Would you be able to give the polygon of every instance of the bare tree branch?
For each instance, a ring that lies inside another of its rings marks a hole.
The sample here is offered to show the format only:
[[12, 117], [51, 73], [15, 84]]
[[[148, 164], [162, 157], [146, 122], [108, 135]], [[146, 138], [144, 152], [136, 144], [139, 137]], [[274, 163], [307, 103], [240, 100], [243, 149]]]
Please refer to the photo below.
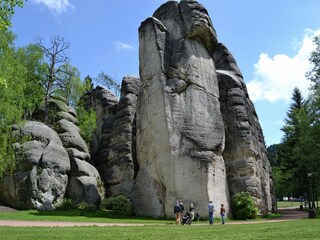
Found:
[[69, 63], [70, 59], [66, 56], [66, 52], [69, 48], [70, 44], [64, 40], [64, 38], [59, 36], [55, 36], [51, 38], [49, 46], [46, 46], [41, 38], [37, 37], [35, 41], [37, 46], [42, 50], [46, 64], [47, 68], [46, 72], [42, 81], [41, 85], [45, 93], [45, 122], [49, 121], [48, 120], [48, 107], [49, 101], [52, 95], [55, 91], [55, 86], [57, 86], [63, 81], [57, 76], [61, 73], [68, 74], [63, 67], [63, 65]]

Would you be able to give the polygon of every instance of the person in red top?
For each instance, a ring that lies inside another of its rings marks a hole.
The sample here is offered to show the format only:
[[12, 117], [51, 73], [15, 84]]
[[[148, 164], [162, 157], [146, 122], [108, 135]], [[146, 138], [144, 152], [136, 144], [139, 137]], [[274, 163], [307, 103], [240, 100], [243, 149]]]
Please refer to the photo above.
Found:
[[225, 214], [226, 210], [225, 209], [224, 204], [221, 204], [220, 212], [222, 223], [223, 224], [225, 224]]

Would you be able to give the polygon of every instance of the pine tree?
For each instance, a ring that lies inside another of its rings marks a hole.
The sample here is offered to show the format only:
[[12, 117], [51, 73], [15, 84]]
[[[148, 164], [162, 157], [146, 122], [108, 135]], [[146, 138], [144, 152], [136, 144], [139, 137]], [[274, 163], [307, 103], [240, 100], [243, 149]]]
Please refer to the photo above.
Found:
[[301, 93], [299, 89], [295, 88], [293, 92], [292, 99], [283, 128], [281, 129], [284, 133], [283, 139], [279, 149], [279, 159], [281, 162], [281, 167], [282, 175], [281, 183], [287, 186], [287, 188], [292, 196], [304, 196], [306, 191], [305, 187], [307, 184], [307, 170], [305, 164], [301, 164], [305, 161], [305, 156], [302, 151], [301, 146], [303, 146], [304, 134], [307, 129], [309, 125], [306, 107]]

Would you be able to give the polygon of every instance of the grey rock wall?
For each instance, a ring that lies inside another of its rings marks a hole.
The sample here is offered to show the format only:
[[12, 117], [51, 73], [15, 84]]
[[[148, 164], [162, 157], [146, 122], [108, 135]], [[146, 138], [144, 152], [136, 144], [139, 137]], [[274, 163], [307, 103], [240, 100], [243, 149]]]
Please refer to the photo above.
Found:
[[[73, 108], [67, 106], [64, 102], [57, 100], [50, 101], [49, 121], [54, 128], [38, 121], [27, 121], [20, 126], [14, 126], [13, 133], [15, 137], [14, 147], [16, 158], [16, 171], [12, 174], [7, 175], [0, 179], [0, 197], [1, 201], [11, 206], [22, 209], [54, 210], [55, 204], [59, 204], [63, 199], [68, 198], [72, 200], [74, 204], [85, 202], [89, 204], [99, 204], [104, 197], [104, 188], [99, 174], [93, 165], [90, 164], [90, 154], [87, 146], [80, 134], [80, 131], [77, 125], [76, 113]], [[34, 116], [43, 119], [43, 110], [39, 109]]]
[[249, 97], [242, 75], [233, 57], [226, 47], [222, 44], [218, 44], [214, 54], [215, 63], [217, 70], [219, 82], [221, 110], [224, 120], [226, 136], [225, 147], [223, 154], [226, 164], [230, 195], [232, 196], [239, 191], [248, 191], [254, 199], [263, 214], [273, 209], [272, 202], [274, 195], [271, 167], [267, 157], [267, 153], [262, 132], [256, 112], [253, 104]]
[[[172, 208], [177, 200], [182, 200], [186, 204], [193, 203], [200, 215], [207, 216], [207, 204], [211, 199], [217, 208], [222, 202], [231, 212], [230, 199], [236, 192], [249, 191], [263, 214], [272, 210], [272, 201], [274, 192], [271, 169], [266, 153], [262, 130], [253, 104], [250, 99], [241, 73], [234, 58], [224, 45], [218, 42], [215, 30], [206, 9], [194, 0], [178, 1], [169, 1], [156, 10], [153, 16], [145, 20], [139, 28], [139, 55], [141, 84], [138, 79], [124, 78], [122, 86], [122, 94], [119, 102], [106, 90], [99, 88], [93, 91], [90, 97], [98, 115], [98, 127], [94, 145], [95, 162], [105, 182], [108, 196], [123, 194], [128, 195], [133, 202], [136, 214], [154, 216], [173, 216]], [[134, 90], [130, 90], [125, 86], [131, 86]]]
[[90, 153], [86, 143], [81, 136], [79, 127], [77, 126], [76, 113], [75, 111], [70, 111], [71, 107], [67, 108], [69, 112], [60, 111], [54, 114], [54, 116], [61, 116], [61, 119], [56, 122], [55, 128], [58, 133], [63, 145], [67, 152], [70, 160], [71, 168], [70, 172], [68, 174], [69, 178], [65, 197], [71, 199], [75, 205], [76, 204], [83, 202], [90, 204], [99, 205], [105, 194], [103, 183], [97, 170], [91, 163]]
[[221, 203], [229, 204], [229, 196], [225, 165], [222, 155], [225, 142], [225, 130], [220, 108], [218, 79], [212, 55], [216, 47], [217, 41], [214, 29], [205, 9], [194, 1], [169, 1], [158, 9], [153, 16], [144, 21], [139, 28], [140, 55], [140, 72], [142, 87], [137, 106], [137, 157], [140, 169], [136, 179], [134, 204], [138, 214], [145, 214], [155, 216], [173, 216], [172, 207], [177, 199], [181, 199], [187, 203], [193, 203], [198, 207], [197, 211], [203, 215], [207, 214], [206, 204], [211, 200], [217, 205]]
[[87, 102], [87, 107], [94, 107], [97, 114], [97, 129], [93, 139], [93, 156], [94, 162], [98, 169], [105, 184], [107, 196], [114, 196], [122, 194], [127, 196], [131, 196], [133, 188], [134, 180], [138, 167], [136, 159], [135, 140], [135, 119], [137, 95], [140, 89], [140, 78], [128, 77], [123, 77], [121, 89], [121, 95], [119, 100], [108, 90], [98, 87], [86, 96]]
[[[223, 202], [230, 212], [230, 199], [236, 192], [247, 191], [252, 195], [262, 214], [272, 211], [274, 195], [271, 167], [266, 155], [266, 150], [261, 127], [253, 104], [249, 97], [243, 77], [233, 56], [223, 44], [219, 43], [215, 30], [206, 9], [196, 1], [184, 0], [179, 2], [169, 1], [157, 9], [153, 16], [142, 22], [139, 31], [139, 44], [140, 78], [126, 77], [122, 80], [121, 94], [119, 99], [106, 89], [98, 87], [85, 95], [87, 108], [93, 107], [97, 116], [97, 128], [94, 134], [90, 150], [80, 135], [75, 111], [58, 100], [51, 101], [49, 123], [54, 126], [54, 130], [39, 122], [27, 122], [23, 127], [15, 127], [14, 132], [21, 139], [14, 144], [19, 161], [16, 173], [0, 179], [0, 199], [20, 208], [54, 209], [53, 203], [61, 201], [65, 197], [73, 199], [75, 203], [84, 202], [98, 204], [103, 197], [105, 189], [107, 197], [124, 194], [132, 200], [136, 214], [157, 217], [163, 216], [172, 217], [175, 200], [182, 200], [186, 205], [193, 204], [202, 217], [207, 215], [207, 204], [211, 199], [217, 208]], [[43, 109], [34, 114], [39, 120], [43, 119]]]
[[53, 202], [63, 201], [68, 181], [67, 173], [70, 169], [70, 163], [68, 155], [57, 133], [46, 125], [39, 122], [30, 121], [21, 126], [15, 126], [13, 133], [17, 141], [14, 145], [17, 163], [17, 169], [13, 174], [4, 176], [0, 181], [0, 197], [2, 201], [14, 207], [21, 209], [35, 208], [41, 210], [54, 210]]

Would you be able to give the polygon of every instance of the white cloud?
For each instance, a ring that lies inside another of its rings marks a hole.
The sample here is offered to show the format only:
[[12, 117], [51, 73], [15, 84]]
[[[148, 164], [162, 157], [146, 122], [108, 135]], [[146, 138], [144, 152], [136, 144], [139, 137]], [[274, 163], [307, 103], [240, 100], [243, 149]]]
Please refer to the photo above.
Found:
[[134, 46], [130, 45], [131, 44], [124, 43], [117, 41], [115, 43], [115, 49], [119, 51], [122, 50], [130, 50], [134, 49]]
[[254, 79], [248, 82], [247, 85], [250, 97], [253, 101], [264, 100], [275, 102], [281, 100], [290, 101], [294, 87], [298, 87], [305, 98], [308, 94], [308, 89], [310, 85], [310, 81], [305, 78], [306, 72], [311, 70], [311, 66], [309, 62], [310, 53], [316, 49], [312, 41], [313, 37], [320, 34], [320, 29], [314, 31], [307, 29], [301, 42], [300, 42], [295, 39], [293, 42], [293, 46], [297, 51], [296, 55], [292, 57], [284, 54], [279, 54], [271, 57], [266, 53], [260, 54], [259, 61], [255, 65]]
[[55, 13], [53, 14], [59, 14], [57, 15], [68, 12], [69, 9], [73, 9], [75, 7], [68, 1], [70, 0], [34, 0], [32, 1], [38, 4], [42, 4], [49, 8], [51, 12]]

